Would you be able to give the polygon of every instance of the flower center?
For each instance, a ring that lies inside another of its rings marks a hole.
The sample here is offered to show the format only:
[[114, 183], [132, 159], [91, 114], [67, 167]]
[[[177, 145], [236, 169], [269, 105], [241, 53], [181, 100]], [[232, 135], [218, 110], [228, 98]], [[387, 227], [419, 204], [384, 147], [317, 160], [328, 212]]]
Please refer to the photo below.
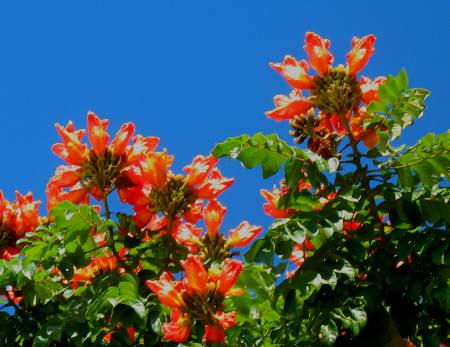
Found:
[[14, 231], [0, 223], [0, 247], [7, 246], [15, 244], [15, 242]]
[[177, 175], [169, 178], [169, 179], [163, 189], [152, 189], [150, 196], [150, 201], [155, 210], [163, 212], [168, 215], [174, 216], [178, 216], [187, 210], [195, 200], [193, 192], [189, 187], [184, 184], [184, 177], [181, 175]]
[[[125, 156], [119, 156], [117, 157], [113, 156], [111, 151], [107, 150], [103, 156], [97, 156], [92, 149], [89, 154], [90, 161], [83, 166], [82, 179], [82, 183], [85, 188], [92, 192], [92, 188], [98, 189], [103, 196], [108, 195], [114, 188], [114, 186], [118, 184], [117, 180], [121, 178], [120, 171], [124, 168], [126, 161]], [[132, 186], [131, 182], [120, 182], [122, 186]]]
[[314, 87], [311, 92], [316, 105], [320, 110], [328, 114], [344, 114], [354, 109], [359, 104], [361, 96], [361, 92], [358, 81], [343, 70], [344, 69], [339, 67], [329, 71], [327, 75], [323, 76], [316, 75], [314, 78]]
[[188, 293], [183, 293], [183, 300], [186, 304], [185, 311], [194, 320], [203, 322], [205, 324], [216, 324], [216, 318], [214, 317], [214, 313], [219, 310], [223, 310], [223, 305], [224, 297], [215, 293], [215, 289], [212, 287], [208, 291], [205, 296], [200, 296], [196, 294], [189, 295]]

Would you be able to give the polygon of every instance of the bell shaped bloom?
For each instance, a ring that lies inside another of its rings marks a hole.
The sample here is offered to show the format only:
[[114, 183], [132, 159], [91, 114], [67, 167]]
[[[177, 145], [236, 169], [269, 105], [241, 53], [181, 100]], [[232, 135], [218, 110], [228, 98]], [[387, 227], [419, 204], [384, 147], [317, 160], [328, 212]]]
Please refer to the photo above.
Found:
[[47, 189], [56, 189], [75, 186], [74, 185], [81, 180], [81, 176], [82, 168], [76, 165], [61, 165], [56, 168], [54, 176], [48, 181]]
[[163, 324], [162, 327], [162, 331], [164, 335], [164, 339], [180, 343], [185, 341], [189, 338], [190, 334], [190, 329], [191, 323], [188, 315], [183, 313], [177, 309], [173, 308], [170, 317], [171, 321]]
[[133, 216], [133, 221], [135, 222], [136, 226], [140, 228], [144, 228], [151, 220], [155, 214], [155, 211], [152, 209], [151, 205], [138, 205], [133, 207], [133, 211], [135, 212]]
[[204, 332], [203, 340], [206, 342], [214, 343], [215, 342], [223, 342], [225, 339], [225, 334], [221, 328], [215, 325], [205, 325]]
[[291, 87], [299, 90], [308, 89], [312, 88], [313, 84], [313, 78], [306, 73], [309, 69], [308, 63], [304, 60], [298, 61], [293, 57], [289, 55], [284, 57], [283, 63], [270, 63], [269, 65], [276, 71], [280, 73]]
[[23, 196], [20, 192], [16, 191], [15, 215], [12, 226], [15, 230], [17, 238], [23, 237], [27, 231], [33, 231], [39, 223], [39, 213], [38, 208], [42, 201], [34, 201], [32, 193], [29, 192]]
[[227, 210], [218, 200], [215, 199], [210, 201], [203, 211], [203, 218], [206, 226], [207, 232], [210, 237], [214, 237], [217, 235], [218, 231], [222, 224], [225, 215]]
[[371, 35], [364, 36], [363, 38], [353, 37], [352, 42], [352, 50], [346, 55], [347, 59], [348, 71], [350, 75], [356, 76], [365, 66], [368, 62], [369, 58], [373, 55], [374, 51], [375, 36], [370, 34]]
[[75, 130], [74, 125], [70, 120], [65, 127], [57, 123], [55, 125], [57, 131], [63, 142], [52, 145], [52, 151], [63, 160], [70, 164], [77, 165], [81, 165], [85, 162], [89, 160], [87, 145], [80, 142], [84, 136], [86, 130]]
[[199, 187], [194, 189], [196, 196], [201, 199], [211, 200], [215, 198], [232, 185], [235, 179], [233, 178], [227, 178], [223, 177], [219, 169], [214, 168], [211, 173], [210, 177], [201, 185]]
[[218, 163], [218, 159], [213, 156], [207, 156], [197, 155], [193, 160], [191, 165], [187, 166], [183, 169], [187, 174], [185, 181], [187, 185], [193, 187], [203, 182], [211, 172]]
[[125, 153], [126, 150], [129, 142], [135, 131], [135, 127], [134, 124], [129, 122], [122, 125], [120, 129], [116, 134], [115, 137], [111, 143], [112, 152], [114, 156], [119, 156]]
[[250, 225], [247, 221], [242, 221], [238, 227], [229, 231], [229, 236], [227, 241], [227, 245], [232, 248], [235, 247], [245, 247], [257, 237], [262, 231], [262, 227]]
[[278, 204], [281, 197], [286, 194], [287, 190], [286, 186], [281, 182], [280, 185], [280, 189], [274, 185], [271, 192], [265, 189], [260, 190], [260, 193], [267, 202], [263, 205], [263, 209], [266, 214], [274, 218], [287, 218], [291, 216], [296, 212], [292, 209], [282, 209], [278, 208]]
[[380, 101], [378, 97], [379, 86], [386, 82], [386, 77], [382, 76], [376, 77], [375, 79], [371, 80], [370, 78], [363, 76], [361, 76], [359, 81], [362, 94], [361, 99], [367, 106], [369, 104], [373, 101]]
[[292, 252], [290, 257], [289, 260], [296, 264], [298, 267], [302, 266], [307, 257], [307, 252], [308, 250], [312, 250], [314, 249], [314, 245], [306, 238], [304, 242], [300, 244], [301, 243], [298, 243], [294, 244]]
[[190, 223], [180, 223], [172, 230], [172, 235], [176, 242], [185, 246], [189, 251], [189, 252], [194, 253], [198, 251], [198, 247], [200, 244], [200, 237], [202, 232], [202, 228], [197, 227]]
[[194, 224], [198, 222], [202, 217], [203, 205], [203, 201], [197, 199], [194, 203], [190, 204], [189, 208], [183, 213], [183, 218], [188, 222]]
[[87, 128], [89, 141], [91, 142], [94, 151], [97, 156], [104, 156], [109, 140], [109, 135], [106, 130], [109, 124], [109, 120], [106, 119], [102, 120], [93, 112], [89, 112], [87, 118]]
[[291, 119], [296, 116], [300, 116], [306, 114], [310, 108], [314, 106], [314, 105], [309, 99], [302, 96], [300, 90], [295, 89], [287, 96], [280, 94], [275, 96], [274, 99], [275, 109], [265, 113], [267, 117], [274, 120], [279, 122], [279, 121]]
[[221, 272], [217, 279], [216, 286], [216, 291], [220, 294], [226, 296], [228, 291], [233, 287], [237, 280], [243, 268], [242, 262], [238, 261], [240, 260], [226, 258], [223, 263]]
[[185, 304], [182, 297], [181, 290], [181, 283], [173, 280], [171, 275], [164, 271], [161, 275], [159, 280], [147, 280], [145, 283], [146, 286], [156, 294], [160, 302], [165, 305], [172, 308], [182, 308]]
[[305, 38], [305, 43], [304, 48], [306, 52], [308, 57], [309, 65], [317, 71], [322, 76], [327, 74], [329, 67], [333, 62], [333, 55], [329, 52], [330, 42], [329, 40], [321, 38], [318, 34], [311, 32], [307, 32]]
[[215, 317], [219, 323], [220, 327], [225, 330], [232, 326], [236, 325], [237, 321], [236, 320], [236, 314], [234, 311], [226, 313], [221, 311], [217, 311], [215, 314]]
[[140, 166], [142, 170], [142, 175], [145, 183], [149, 184], [154, 187], [159, 188], [163, 188], [167, 180], [169, 168], [172, 165], [174, 157], [168, 154], [166, 150], [160, 152], [153, 152], [148, 155], [144, 160], [140, 161]]
[[80, 183], [76, 183], [69, 191], [65, 191], [61, 188], [47, 188], [46, 192], [47, 202], [47, 210], [49, 211], [59, 203], [63, 201], [69, 201], [75, 204], [85, 204], [89, 203], [89, 193]]
[[185, 270], [186, 276], [187, 287], [188, 293], [192, 291], [196, 293], [201, 296], [205, 295], [206, 291], [206, 287], [208, 278], [208, 273], [203, 264], [203, 262], [200, 256], [196, 255], [189, 254], [186, 261], [181, 261], [180, 263], [184, 270]]
[[20, 251], [18, 248], [10, 246], [5, 246], [7, 247], [0, 247], [0, 259], [5, 259], [3, 260], [10, 261], [13, 257], [14, 255], [19, 253]]
[[154, 151], [158, 145], [160, 141], [158, 137], [144, 137], [141, 135], [137, 135], [132, 139], [133, 144], [127, 148], [127, 159], [129, 163], [134, 163], [145, 157], [149, 153]]

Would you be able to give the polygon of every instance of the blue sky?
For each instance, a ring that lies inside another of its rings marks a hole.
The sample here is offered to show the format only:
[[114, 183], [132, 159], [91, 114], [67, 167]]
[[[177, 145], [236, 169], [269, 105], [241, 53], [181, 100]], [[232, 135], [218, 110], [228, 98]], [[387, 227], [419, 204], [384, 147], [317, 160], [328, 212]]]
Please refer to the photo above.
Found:
[[[46, 182], [61, 161], [50, 152], [50, 146], [59, 140], [52, 124], [56, 122], [65, 123], [72, 118], [77, 127], [85, 127], [86, 112], [91, 110], [110, 121], [113, 134], [124, 121], [136, 122], [138, 132], [148, 136], [159, 136], [163, 146], [176, 156], [175, 168], [180, 169], [199, 153], [208, 153], [216, 143], [230, 136], [261, 131], [267, 133], [278, 132], [287, 139], [287, 126], [265, 118], [264, 112], [272, 108], [272, 99], [275, 94], [288, 92], [289, 88], [281, 78], [268, 67], [268, 62], [281, 60], [286, 53], [301, 58], [305, 57], [302, 47], [305, 31], [314, 31], [332, 40], [331, 49], [337, 63], [344, 63], [352, 36], [373, 33], [377, 36], [376, 52], [363, 74], [372, 77], [389, 73], [396, 74], [404, 66], [410, 76], [410, 85], [432, 89], [425, 115], [418, 125], [405, 133], [404, 142], [411, 144], [427, 132], [441, 132], [450, 128], [450, 118], [447, 105], [450, 87], [450, 3], [446, 1], [425, 2], [419, 1], [272, 1], [89, 1], [5, 1], [0, 3], [0, 39], [2, 50], [0, 57], [1, 162], [0, 187], [11, 200], [14, 190], [31, 191], [43, 201]], [[259, 189], [272, 186], [276, 179], [262, 181], [259, 170], [245, 170], [236, 162], [226, 160], [219, 164], [225, 175], [237, 178], [235, 185], [223, 196], [222, 201], [229, 209], [225, 227], [234, 227], [243, 219], [267, 227], [271, 220], [262, 213]]]

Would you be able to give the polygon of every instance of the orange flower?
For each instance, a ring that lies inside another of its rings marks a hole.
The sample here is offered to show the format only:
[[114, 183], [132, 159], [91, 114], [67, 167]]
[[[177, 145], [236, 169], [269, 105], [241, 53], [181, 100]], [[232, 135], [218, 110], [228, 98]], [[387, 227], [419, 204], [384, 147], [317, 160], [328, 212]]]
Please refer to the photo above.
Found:
[[361, 99], [366, 105], [370, 104], [370, 102], [375, 101], [379, 101], [378, 94], [379, 89], [380, 85], [381, 85], [386, 82], [386, 77], [382, 76], [377, 77], [373, 80], [367, 77], [361, 75], [360, 80], [360, 86], [362, 94]]
[[237, 280], [243, 268], [242, 263], [238, 260], [226, 258], [223, 263], [221, 274], [219, 275], [216, 288], [217, 292], [223, 295], [227, 295], [227, 292], [233, 287]]
[[304, 48], [308, 56], [309, 64], [321, 75], [325, 75], [328, 71], [329, 66], [333, 63], [333, 58], [332, 54], [328, 50], [330, 46], [330, 41], [322, 38], [318, 35], [311, 32], [307, 32], [305, 38], [305, 44]]
[[159, 280], [148, 280], [145, 282], [146, 286], [156, 294], [158, 298], [161, 303], [172, 308], [182, 308], [185, 304], [182, 297], [181, 292], [181, 283], [172, 280], [172, 276], [167, 272], [163, 272], [161, 275]]
[[87, 117], [88, 133], [88, 137], [93, 147], [94, 152], [97, 156], [101, 156], [105, 154], [106, 147], [109, 141], [109, 135], [106, 130], [109, 124], [109, 120], [105, 119], [106, 120], [101, 120], [95, 113], [89, 112]]
[[189, 337], [190, 333], [190, 325], [191, 323], [188, 315], [184, 313], [173, 307], [170, 317], [171, 321], [163, 324], [162, 327], [162, 331], [164, 335], [164, 339], [176, 342], [182, 342], [186, 341]]
[[220, 202], [215, 199], [210, 201], [203, 211], [203, 218], [206, 226], [207, 232], [211, 238], [217, 236], [218, 231], [222, 224], [225, 215], [227, 210]]
[[153, 152], [159, 144], [159, 137], [144, 137], [140, 135], [136, 135], [132, 140], [133, 144], [128, 148], [127, 159], [129, 163], [134, 163], [146, 156], [146, 154]]
[[186, 261], [182, 261], [180, 262], [182, 266], [186, 273], [186, 279], [189, 290], [192, 290], [198, 294], [198, 295], [203, 296], [206, 292], [206, 287], [208, 276], [208, 274], [203, 264], [203, 260], [199, 257], [201, 256], [189, 254]]
[[54, 176], [48, 181], [47, 189], [52, 190], [61, 188], [66, 187], [73, 187], [76, 183], [80, 181], [81, 177], [82, 167], [75, 165], [66, 166], [68, 165], [61, 165], [56, 168]]
[[120, 130], [116, 133], [115, 137], [111, 143], [112, 151], [112, 152], [114, 156], [119, 156], [125, 153], [127, 147], [129, 142], [135, 131], [135, 127], [133, 123], [126, 123], [121, 126]]
[[178, 244], [182, 244], [192, 253], [197, 252], [200, 241], [200, 236], [202, 232], [202, 228], [199, 228], [194, 225], [190, 223], [179, 223], [172, 231], [172, 235], [175, 240]]
[[211, 172], [218, 163], [218, 159], [213, 156], [207, 156], [197, 155], [193, 160], [191, 165], [187, 166], [183, 169], [187, 174], [185, 181], [189, 186], [195, 186], [203, 182]]
[[81, 144], [80, 140], [84, 137], [85, 131], [83, 130], [75, 130], [74, 125], [70, 120], [66, 126], [67, 127], [62, 127], [59, 123], [55, 124], [58, 133], [63, 141], [63, 143], [57, 143], [52, 146], [52, 151], [58, 156], [62, 159], [70, 164], [77, 165], [81, 165], [89, 159], [86, 144]]
[[229, 231], [229, 238], [227, 241], [227, 245], [230, 247], [245, 247], [257, 237], [262, 231], [262, 227], [250, 225], [247, 221], [242, 221], [238, 227]]
[[145, 159], [140, 162], [140, 166], [142, 170], [142, 175], [146, 183], [158, 188], [163, 188], [166, 182], [167, 182], [168, 168], [172, 165], [174, 157], [168, 154], [166, 150], [160, 152], [154, 152], [149, 154]]
[[215, 198], [219, 195], [225, 190], [231, 186], [235, 179], [233, 178], [227, 178], [223, 177], [220, 171], [217, 168], [213, 169], [209, 178], [199, 187], [194, 189], [197, 197], [201, 199], [211, 200]]
[[223, 342], [225, 338], [225, 334], [221, 328], [215, 325], [205, 325], [203, 340], [206, 342], [214, 343], [215, 342]]
[[281, 189], [279, 189], [274, 185], [272, 192], [265, 189], [260, 190], [260, 192], [263, 197], [267, 202], [263, 206], [264, 212], [268, 215], [274, 218], [287, 218], [291, 216], [295, 211], [292, 209], [279, 209], [278, 204], [281, 197], [286, 194], [286, 187], [281, 182]]
[[361, 38], [353, 37], [352, 42], [352, 50], [346, 55], [349, 72], [350, 75], [356, 75], [363, 69], [374, 52], [374, 44], [376, 39], [374, 35], [368, 35]]
[[307, 113], [310, 108], [314, 106], [308, 99], [302, 96], [299, 90], [294, 89], [290, 94], [289, 97], [284, 95], [276, 95], [274, 98], [275, 109], [271, 111], [266, 112], [267, 117], [279, 122], [280, 121], [294, 118], [295, 116], [299, 116]]
[[310, 89], [313, 85], [312, 77], [307, 74], [309, 67], [306, 61], [304, 60], [297, 62], [295, 58], [289, 55], [286, 55], [282, 63], [270, 63], [269, 65], [283, 76], [287, 82], [292, 88], [299, 89]]
[[218, 311], [215, 313], [215, 317], [218, 321], [220, 326], [225, 330], [232, 326], [233, 326], [237, 323], [236, 320], [236, 314], [234, 311], [226, 313], [221, 311]]

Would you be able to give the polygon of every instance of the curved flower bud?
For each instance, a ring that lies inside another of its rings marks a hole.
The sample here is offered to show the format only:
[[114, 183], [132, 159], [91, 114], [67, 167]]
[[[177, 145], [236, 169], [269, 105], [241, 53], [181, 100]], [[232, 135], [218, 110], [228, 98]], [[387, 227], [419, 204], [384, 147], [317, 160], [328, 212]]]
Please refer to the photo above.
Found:
[[280, 94], [275, 96], [274, 99], [275, 109], [271, 111], [265, 113], [267, 117], [276, 121], [288, 120], [301, 115], [306, 114], [309, 109], [315, 105], [306, 98], [302, 96], [300, 90], [294, 90], [287, 96]]
[[203, 211], [203, 216], [204, 220], [207, 230], [207, 232], [210, 237], [214, 237], [217, 235], [218, 231], [222, 224], [225, 215], [227, 210], [220, 202], [215, 199], [210, 201]]
[[284, 57], [283, 63], [270, 63], [269, 65], [275, 70], [283, 76], [287, 82], [292, 88], [299, 89], [310, 89], [313, 85], [313, 81], [312, 77], [307, 74], [309, 67], [306, 61], [302, 60], [298, 62], [294, 57], [288, 55]]
[[304, 48], [308, 56], [309, 64], [322, 76], [327, 74], [329, 66], [333, 63], [333, 58], [332, 54], [328, 50], [330, 46], [330, 41], [319, 36], [319, 35], [312, 32], [307, 32], [305, 38], [305, 44]]
[[368, 62], [369, 58], [373, 55], [374, 51], [374, 44], [376, 39], [374, 35], [370, 34], [362, 38], [353, 37], [352, 42], [352, 50], [346, 55], [347, 59], [348, 69], [350, 75], [356, 76], [365, 66]]
[[257, 237], [262, 231], [262, 227], [250, 225], [247, 221], [242, 221], [238, 227], [229, 231], [229, 237], [227, 241], [227, 245], [232, 248], [233, 247], [245, 247]]
[[180, 261], [181, 265], [186, 273], [186, 279], [188, 287], [193, 290], [199, 295], [203, 296], [206, 292], [206, 286], [208, 278], [208, 274], [203, 264], [203, 262], [200, 256], [196, 255], [189, 254], [186, 261]]
[[145, 283], [146, 286], [156, 294], [160, 302], [165, 305], [172, 308], [180, 308], [185, 305], [180, 290], [179, 282], [173, 281], [170, 274], [164, 271], [161, 275], [159, 280], [147, 280]]
[[105, 152], [109, 139], [109, 135], [106, 129], [110, 121], [106, 119], [102, 120], [93, 112], [89, 112], [87, 117], [88, 131], [88, 137], [93, 147], [94, 152], [98, 156], [104, 156]]
[[115, 137], [111, 143], [112, 151], [112, 152], [114, 156], [118, 156], [124, 154], [130, 139], [133, 135], [135, 131], [135, 126], [134, 124], [129, 122], [122, 125], [119, 131], [116, 133]]

